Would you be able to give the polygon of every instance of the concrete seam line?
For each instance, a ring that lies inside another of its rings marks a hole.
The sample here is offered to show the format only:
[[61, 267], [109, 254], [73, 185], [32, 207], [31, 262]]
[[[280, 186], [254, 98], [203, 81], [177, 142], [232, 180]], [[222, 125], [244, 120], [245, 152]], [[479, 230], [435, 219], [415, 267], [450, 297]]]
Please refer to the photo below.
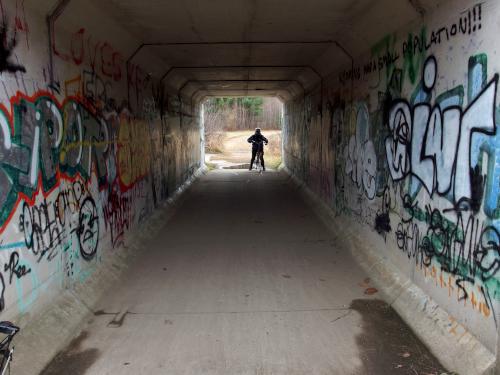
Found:
[[[400, 292], [389, 302], [388, 303], [391, 307], [397, 302], [404, 292], [404, 290], [410, 286], [405, 283], [403, 287], [402, 287]], [[410, 281], [409, 283], [411, 283]]]
[[[467, 342], [461, 342], [453, 337], [449, 331], [450, 314], [420, 288], [407, 276], [401, 273], [388, 259], [384, 261], [374, 250], [369, 249], [360, 242], [359, 236], [353, 235], [347, 250], [350, 251], [357, 263], [367, 272], [374, 272], [369, 275], [377, 286], [381, 286], [382, 295], [386, 301], [392, 299], [390, 292], [394, 293], [399, 289], [397, 297], [390, 304], [406, 323], [440, 361], [451, 370], [464, 375], [492, 375], [495, 364], [495, 355], [473, 335]], [[334, 219], [335, 227], [329, 222], [325, 220], [324, 210], [332, 210], [300, 180], [285, 168], [285, 172], [291, 175], [291, 180], [301, 188], [305, 200], [332, 233], [337, 233], [338, 221], [343, 220], [350, 224], [351, 219], [345, 216]], [[366, 258], [374, 260], [379, 267], [370, 266]], [[465, 357], [463, 353], [469, 353]], [[446, 351], [441, 350], [446, 347]]]
[[[301, 309], [277, 310], [260, 310], [238, 311], [203, 311], [195, 312], [197, 311], [175, 312], [151, 312], [147, 313], [145, 312], [129, 311], [126, 312], [131, 315], [148, 316], [166, 316], [170, 315], [177, 316], [187, 315], [185, 316], [200, 315], [225, 315], [248, 314], [281, 314], [279, 313], [287, 314], [313, 312], [324, 312], [345, 311], [349, 311], [352, 309], [349, 307], [335, 307], [331, 308]], [[112, 314], [107, 312], [106, 312], [106, 314]]]

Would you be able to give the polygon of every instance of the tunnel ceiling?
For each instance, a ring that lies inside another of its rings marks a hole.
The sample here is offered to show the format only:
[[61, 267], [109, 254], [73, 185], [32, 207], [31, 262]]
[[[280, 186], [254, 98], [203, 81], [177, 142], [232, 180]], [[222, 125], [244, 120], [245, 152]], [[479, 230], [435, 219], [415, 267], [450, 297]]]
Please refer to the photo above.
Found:
[[292, 0], [168, 0], [109, 0], [105, 1], [93, 0], [95, 4], [115, 19], [144, 44], [139, 45], [131, 60], [148, 49], [164, 60], [164, 80], [185, 97], [198, 98], [208, 95], [276, 95], [286, 100], [310, 90], [339, 66], [351, 63], [351, 56], [357, 56], [368, 49], [385, 35], [422, 16], [443, 1], [429, 0], [315, 0], [302, 1]]

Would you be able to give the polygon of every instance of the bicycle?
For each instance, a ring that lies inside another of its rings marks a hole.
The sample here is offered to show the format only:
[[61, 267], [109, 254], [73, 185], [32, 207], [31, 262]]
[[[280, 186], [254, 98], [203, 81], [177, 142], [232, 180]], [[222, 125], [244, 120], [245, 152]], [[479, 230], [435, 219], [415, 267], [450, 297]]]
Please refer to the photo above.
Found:
[[257, 153], [256, 154], [256, 155], [254, 163], [255, 163], [255, 169], [260, 173], [262, 173], [265, 169], [263, 165], [262, 164], [263, 152], [264, 144], [266, 144], [262, 142], [262, 151], [259, 146]]
[[7, 321], [2, 321], [0, 324], [0, 333], [7, 335], [0, 343], [0, 354], [2, 358], [0, 365], [0, 375], [10, 374], [10, 365], [13, 359], [14, 346], [10, 347], [13, 337], [19, 332], [20, 328], [16, 326], [12, 323]]

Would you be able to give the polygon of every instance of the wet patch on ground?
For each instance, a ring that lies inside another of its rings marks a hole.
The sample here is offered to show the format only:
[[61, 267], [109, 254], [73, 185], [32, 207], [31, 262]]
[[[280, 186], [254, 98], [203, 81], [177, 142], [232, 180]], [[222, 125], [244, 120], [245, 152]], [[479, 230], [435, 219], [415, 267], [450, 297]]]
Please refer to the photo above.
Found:
[[350, 308], [361, 315], [363, 332], [355, 338], [359, 348], [363, 367], [358, 375], [383, 375], [390, 374], [413, 375], [434, 375], [449, 374], [446, 370], [410, 329], [392, 307], [385, 302], [377, 299], [359, 299], [352, 302]]
[[59, 352], [40, 374], [41, 375], [58, 375], [62, 374], [81, 375], [85, 374], [88, 369], [93, 365], [100, 355], [99, 350], [95, 348], [83, 349], [82, 344], [89, 336], [88, 332], [83, 331], [78, 337], [71, 341], [69, 345], [63, 350]]

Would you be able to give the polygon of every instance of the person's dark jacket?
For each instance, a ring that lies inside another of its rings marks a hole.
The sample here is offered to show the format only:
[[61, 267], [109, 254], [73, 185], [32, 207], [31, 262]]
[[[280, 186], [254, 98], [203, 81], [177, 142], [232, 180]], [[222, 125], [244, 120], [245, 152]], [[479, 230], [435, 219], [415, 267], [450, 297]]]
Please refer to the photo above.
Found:
[[252, 143], [252, 149], [255, 150], [262, 151], [263, 149], [263, 145], [264, 141], [266, 144], [268, 143], [268, 139], [266, 138], [261, 134], [254, 134], [250, 137], [249, 137], [247, 141], [250, 143]]

